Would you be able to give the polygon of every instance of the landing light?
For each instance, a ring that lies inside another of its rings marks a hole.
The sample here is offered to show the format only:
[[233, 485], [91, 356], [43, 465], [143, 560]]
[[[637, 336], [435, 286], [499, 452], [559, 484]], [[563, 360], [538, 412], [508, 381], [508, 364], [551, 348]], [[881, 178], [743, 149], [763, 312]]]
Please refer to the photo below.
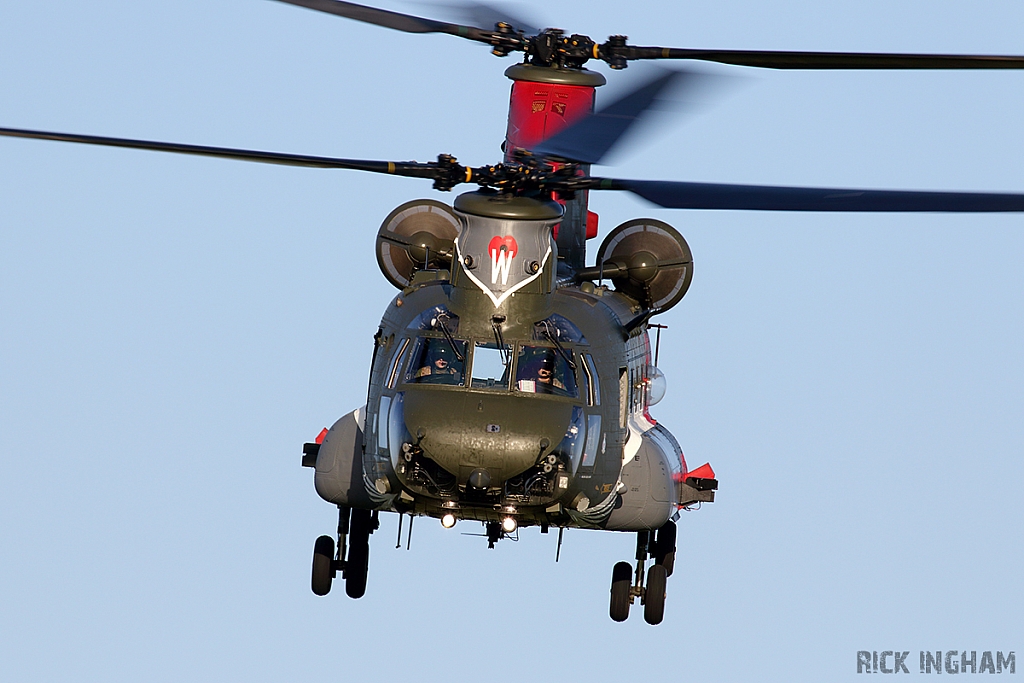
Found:
[[512, 517], [505, 517], [502, 521], [502, 528], [505, 533], [511, 533], [515, 531], [517, 527], [517, 521]]
[[452, 528], [456, 523], [456, 518], [453, 514], [449, 512], [444, 515], [441, 519], [442, 526], [447, 529]]
[[664, 373], [659, 369], [653, 365], [648, 367], [648, 401], [649, 405], [654, 405], [660, 402], [664, 398], [667, 388], [667, 381]]

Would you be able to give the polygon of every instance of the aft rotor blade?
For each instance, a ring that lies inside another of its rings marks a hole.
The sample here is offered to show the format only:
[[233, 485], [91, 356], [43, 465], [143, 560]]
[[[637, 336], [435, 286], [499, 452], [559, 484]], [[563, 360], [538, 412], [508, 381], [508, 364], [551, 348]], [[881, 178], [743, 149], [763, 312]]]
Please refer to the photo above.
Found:
[[499, 8], [485, 3], [477, 2], [436, 2], [437, 6], [454, 12], [478, 26], [493, 27], [498, 23], [505, 23], [527, 35], [535, 35], [540, 33], [540, 29], [536, 28], [529, 22], [508, 12], [504, 7]]
[[212, 157], [292, 166], [357, 170], [411, 177], [434, 178], [438, 176], [438, 170], [435, 164], [412, 162], [396, 162], [348, 159], [193, 145], [84, 135], [4, 128], [0, 128], [0, 135], [12, 137], [71, 142], [78, 143]]
[[490, 42], [491, 32], [479, 28], [434, 20], [361, 5], [340, 0], [277, 0], [286, 3], [400, 31], [414, 33], [444, 33], [486, 43]]
[[689, 74], [683, 71], [665, 70], [662, 74], [640, 87], [630, 92], [601, 110], [588, 115], [549, 138], [539, 143], [532, 151], [538, 155], [585, 163], [599, 163], [627, 131], [631, 129], [669, 87], [685, 78], [695, 79], [698, 74]]
[[778, 69], [817, 70], [898, 70], [914, 69], [935, 70], [980, 69], [1024, 69], [1024, 56], [908, 54], [784, 51], [717, 50], [628, 46], [624, 48], [610, 48], [627, 60], [650, 59], [682, 59], [706, 61], [732, 65]]
[[944, 212], [967, 213], [996, 212], [1024, 212], [1024, 194], [1010, 194], [959, 192], [905, 191], [791, 187], [664, 181], [625, 180], [592, 178], [588, 189], [626, 190], [664, 208], [692, 209], [827, 212]]

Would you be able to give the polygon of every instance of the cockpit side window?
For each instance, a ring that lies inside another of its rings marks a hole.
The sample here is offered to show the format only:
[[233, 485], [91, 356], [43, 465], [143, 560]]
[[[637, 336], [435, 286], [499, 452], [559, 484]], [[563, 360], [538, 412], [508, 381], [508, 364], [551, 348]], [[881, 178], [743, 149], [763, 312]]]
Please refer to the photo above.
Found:
[[404, 339], [393, 356], [388, 370], [387, 379], [387, 387], [392, 389], [395, 385], [399, 369], [409, 344], [409, 339]]
[[420, 383], [464, 386], [465, 361], [467, 352], [467, 342], [459, 340], [449, 340], [444, 338], [419, 337], [416, 341], [405, 376], [405, 383]]
[[[517, 362], [516, 389], [521, 392], [550, 394], [575, 398], [579, 396], [575, 375], [572, 368], [559, 349], [549, 347], [524, 345], [520, 348]], [[566, 349], [566, 354], [571, 354], [572, 350]]]
[[600, 405], [600, 379], [597, 373], [596, 367], [591, 354], [585, 354], [582, 366], [585, 376], [585, 381], [587, 393], [587, 405], [594, 406]]

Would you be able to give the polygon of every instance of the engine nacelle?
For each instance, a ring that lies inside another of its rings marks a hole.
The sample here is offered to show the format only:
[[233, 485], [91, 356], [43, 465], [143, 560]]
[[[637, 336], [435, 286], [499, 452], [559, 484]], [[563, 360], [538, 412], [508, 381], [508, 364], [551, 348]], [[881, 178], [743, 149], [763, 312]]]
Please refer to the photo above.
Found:
[[392, 211], [383, 222], [378, 231], [376, 246], [377, 261], [382, 273], [396, 288], [403, 289], [409, 285], [415, 270], [430, 268], [450, 268], [454, 243], [461, 229], [460, 220], [449, 206], [436, 200], [422, 199], [404, 203]]
[[656, 312], [664, 312], [679, 302], [688, 290], [693, 276], [692, 254], [688, 245], [680, 233], [667, 223], [656, 219], [643, 218], [631, 220], [616, 227], [604, 240], [597, 254], [598, 267], [585, 269], [589, 278], [596, 269], [599, 277], [610, 277], [616, 289], [639, 302], [645, 309]]

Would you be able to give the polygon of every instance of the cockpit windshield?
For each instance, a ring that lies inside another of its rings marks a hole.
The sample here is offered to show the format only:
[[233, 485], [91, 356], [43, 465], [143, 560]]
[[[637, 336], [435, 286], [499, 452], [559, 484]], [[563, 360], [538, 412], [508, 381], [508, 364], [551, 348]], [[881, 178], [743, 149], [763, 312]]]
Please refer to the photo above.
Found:
[[[459, 340], [447, 335], [443, 337], [417, 337], [411, 345], [411, 350], [404, 354], [408, 359], [403, 381], [408, 384], [431, 384], [506, 392], [513, 389], [518, 392], [578, 398], [579, 393], [573, 360], [576, 356], [571, 348], [533, 344], [520, 345], [495, 341], [473, 341]], [[512, 384], [512, 358], [516, 358], [515, 382]]]
[[406, 383], [424, 383], [463, 386], [464, 382], [465, 362], [467, 351], [467, 345], [465, 341], [440, 338], [419, 337], [416, 341], [405, 377]]
[[575, 398], [579, 396], [574, 371], [559, 349], [549, 347], [524, 345], [519, 349], [516, 377], [516, 389], [521, 392], [551, 394]]
[[507, 345], [500, 346], [495, 342], [479, 342], [475, 343], [472, 371], [472, 387], [499, 390], [508, 390], [512, 352], [511, 346]]

